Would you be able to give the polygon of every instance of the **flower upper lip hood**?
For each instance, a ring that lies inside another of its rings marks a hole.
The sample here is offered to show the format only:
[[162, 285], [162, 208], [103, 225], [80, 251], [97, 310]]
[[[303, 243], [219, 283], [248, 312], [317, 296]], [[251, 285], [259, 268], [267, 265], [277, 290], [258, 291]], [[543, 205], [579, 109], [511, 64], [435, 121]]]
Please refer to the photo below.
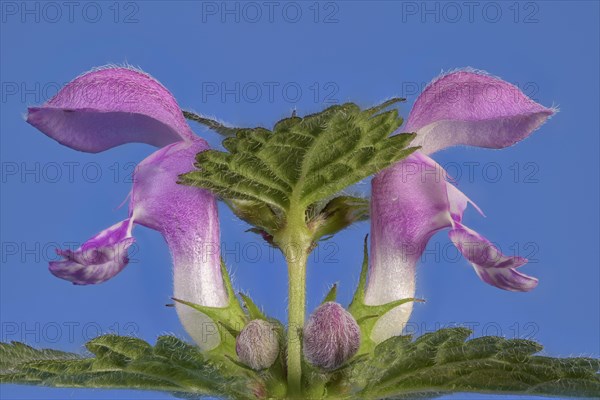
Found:
[[176, 101], [170, 92], [150, 75], [130, 68], [108, 67], [83, 74], [69, 83], [42, 107], [32, 107], [28, 109], [27, 121], [45, 134], [64, 145], [80, 151], [96, 153], [127, 143], [136, 142], [145, 143], [159, 147], [182, 140], [191, 140], [196, 136], [186, 122]]
[[[209, 144], [192, 132], [173, 96], [157, 81], [145, 73], [129, 68], [111, 67], [86, 73], [68, 84], [43, 106], [29, 109], [27, 121], [53, 139], [76, 150], [95, 153], [130, 142], [139, 142], [161, 147], [138, 165], [135, 171], [128, 218], [100, 232], [74, 251], [57, 250], [64, 260], [50, 262], [50, 271], [56, 276], [80, 285], [101, 283], [117, 275], [128, 263], [127, 250], [134, 241], [132, 231], [135, 223], [160, 231], [168, 244], [174, 264], [174, 297], [205, 306], [224, 307], [228, 302], [220, 267], [219, 227], [216, 200], [212, 194], [206, 190], [177, 184], [178, 175], [192, 170], [196, 154], [207, 149]], [[218, 344], [219, 336], [206, 334], [208, 317], [185, 305], [177, 304], [176, 308], [184, 327], [201, 347], [209, 349]]]
[[432, 81], [419, 96], [409, 114], [405, 127], [402, 128], [404, 132], [418, 132], [412, 144], [422, 146], [420, 152], [427, 154], [431, 154], [439, 150], [456, 145], [464, 145], [498, 149], [510, 146], [526, 138], [546, 121], [556, 110], [544, 107], [526, 96], [518, 87], [484, 72], [471, 69], [463, 69], [443, 75]]
[[[415, 296], [416, 266], [430, 238], [441, 229], [450, 228], [449, 238], [471, 264], [479, 277], [488, 284], [510, 291], [529, 291], [537, 285], [537, 280], [515, 270], [528, 261], [524, 258], [505, 256], [488, 240], [462, 223], [462, 215], [468, 204], [475, 205], [448, 180], [445, 171], [427, 155], [457, 144], [499, 149], [512, 145], [527, 137], [553, 114], [555, 110], [541, 106], [526, 96], [515, 86], [480, 71], [468, 69], [448, 73], [430, 83], [417, 99], [402, 131], [418, 133], [412, 144], [420, 145], [421, 149], [393, 166], [379, 173], [372, 182], [371, 221], [371, 256], [369, 262], [369, 274], [365, 297], [367, 304], [376, 305]], [[390, 311], [377, 321], [371, 338], [378, 342], [401, 333], [412, 311], [412, 303], [407, 303]]]

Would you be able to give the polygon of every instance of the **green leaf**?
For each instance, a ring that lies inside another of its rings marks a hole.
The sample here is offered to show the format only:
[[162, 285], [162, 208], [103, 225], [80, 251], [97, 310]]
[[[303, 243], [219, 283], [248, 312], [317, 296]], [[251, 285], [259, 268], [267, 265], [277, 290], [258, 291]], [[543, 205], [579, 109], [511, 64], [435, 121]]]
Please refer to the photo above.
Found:
[[[443, 394], [469, 392], [537, 396], [583, 397], [596, 398], [600, 397], [600, 360], [589, 358], [555, 358], [537, 355], [543, 347], [529, 340], [484, 337], [467, 340], [472, 332], [465, 328], [449, 328], [426, 334], [414, 340], [409, 336], [393, 337], [377, 345], [371, 353], [356, 357], [342, 368], [330, 373], [319, 371], [305, 364], [304, 395], [311, 398], [349, 399], [409, 399], [432, 398]], [[169, 392], [179, 397], [196, 398], [203, 396], [214, 396], [237, 399], [285, 398], [285, 375], [281, 356], [270, 371], [255, 372], [241, 365], [230, 355], [227, 363], [173, 336], [160, 336], [154, 346], [136, 338], [105, 335], [90, 341], [86, 346], [92, 352], [92, 357], [83, 357], [77, 354], [45, 349], [39, 350], [18, 342], [0, 344], [0, 383], [24, 384], [59, 387], [151, 390]]]
[[39, 350], [19, 342], [14, 342], [10, 343], [0, 343], [0, 371], [8, 371], [20, 364], [31, 361], [54, 360], [72, 359], [76, 360], [81, 358], [78, 354], [71, 353], [55, 350], [45, 349]]
[[150, 351], [151, 347], [146, 341], [132, 337], [123, 337], [115, 335], [104, 335], [89, 341], [86, 346], [89, 351], [99, 356], [112, 353], [117, 354], [123, 358], [128, 359], [137, 359]]
[[[285, 213], [292, 206], [307, 208], [312, 204], [325, 200], [343, 189], [364, 179], [402, 159], [417, 148], [406, 148], [414, 137], [413, 133], [389, 137], [403, 123], [396, 110], [382, 111], [400, 99], [393, 99], [374, 108], [363, 110], [351, 103], [332, 106], [321, 112], [303, 117], [292, 116], [276, 123], [272, 131], [262, 128], [244, 129], [234, 128], [235, 136], [228, 137], [223, 143], [228, 152], [210, 150], [198, 154], [196, 166], [198, 170], [180, 176], [181, 183], [210, 189], [235, 207], [245, 219], [269, 232], [272, 227], [281, 227], [285, 221]], [[249, 212], [249, 207], [240, 207], [239, 201], [256, 207], [256, 212]], [[199, 120], [204, 124], [215, 127], [214, 121]], [[320, 234], [325, 234], [333, 229], [326, 227]], [[341, 220], [349, 216], [342, 213], [337, 217]]]
[[194, 121], [199, 123], [207, 127], [224, 136], [228, 136], [236, 134], [237, 128], [228, 127], [217, 121], [206, 117], [204, 117], [192, 112], [183, 110], [183, 114], [186, 119]]
[[198, 396], [206, 395], [230, 397], [244, 399], [256, 398], [247, 389], [252, 388], [265, 388], [265, 381], [255, 373], [240, 368], [232, 371], [231, 367], [223, 368], [221, 362], [214, 362], [207, 353], [202, 353], [198, 347], [190, 345], [172, 336], [159, 337], [154, 347], [139, 339], [112, 335], [105, 335], [92, 340], [85, 345], [92, 352], [93, 357], [84, 358], [76, 354], [44, 349], [37, 350], [18, 342], [0, 344], [1, 363], [0, 383], [27, 384], [60, 387], [87, 388], [116, 388], [163, 391], [167, 392], [192, 394]]
[[401, 102], [405, 102], [406, 100], [407, 99], [403, 98], [394, 97], [381, 103], [378, 105], [370, 108], [366, 110], [368, 114], [373, 115], [391, 106]]
[[600, 397], [600, 360], [587, 358], [553, 358], [533, 355], [542, 350], [542, 346], [535, 342], [519, 339], [508, 339], [497, 337], [483, 337], [466, 341], [472, 332], [465, 328], [450, 328], [423, 335], [413, 342], [409, 336], [392, 337], [377, 346], [368, 361], [358, 364], [347, 378], [362, 387], [355, 395], [362, 399], [433, 397], [444, 393], [463, 392], [580, 397]]

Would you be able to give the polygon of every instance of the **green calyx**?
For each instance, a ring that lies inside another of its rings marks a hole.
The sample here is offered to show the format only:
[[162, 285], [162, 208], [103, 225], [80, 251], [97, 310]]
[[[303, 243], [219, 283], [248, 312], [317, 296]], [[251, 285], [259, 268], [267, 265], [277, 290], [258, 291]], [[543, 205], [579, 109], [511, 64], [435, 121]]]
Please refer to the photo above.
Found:
[[[249, 296], [240, 292], [238, 298], [232, 285], [231, 280], [223, 260], [221, 266], [223, 281], [229, 299], [227, 307], [209, 307], [173, 298], [176, 302], [186, 305], [206, 315], [217, 323], [221, 341], [216, 348], [204, 353], [208, 360], [212, 363], [218, 364], [221, 371], [231, 376], [254, 376], [256, 380], [253, 387], [266, 392], [282, 396], [286, 393], [284, 360], [285, 354], [284, 350], [285, 334], [283, 325], [277, 320], [266, 316]], [[273, 327], [280, 342], [279, 349], [279, 355], [271, 367], [263, 371], [254, 371], [240, 361], [236, 353], [236, 340], [242, 330], [249, 322], [257, 319], [268, 321]]]
[[221, 261], [221, 271], [223, 278], [223, 282], [228, 298], [228, 305], [225, 307], [213, 307], [205, 306], [186, 301], [181, 299], [173, 298], [175, 302], [186, 305], [211, 318], [216, 324], [220, 337], [220, 343], [216, 348], [209, 351], [216, 357], [223, 357], [227, 354], [235, 354], [235, 338], [248, 321], [248, 315], [244, 312], [240, 303], [236, 296], [226, 267], [223, 261]]
[[372, 341], [371, 337], [372, 331], [378, 319], [393, 309], [403, 304], [410, 302], [424, 302], [423, 299], [410, 298], [402, 299], [381, 305], [367, 305], [365, 302], [365, 293], [368, 271], [368, 265], [369, 261], [368, 252], [367, 236], [364, 240], [364, 253], [362, 267], [358, 285], [352, 300], [348, 308], [348, 310], [356, 320], [361, 330], [361, 344], [357, 356], [370, 352], [375, 347], [376, 343]]

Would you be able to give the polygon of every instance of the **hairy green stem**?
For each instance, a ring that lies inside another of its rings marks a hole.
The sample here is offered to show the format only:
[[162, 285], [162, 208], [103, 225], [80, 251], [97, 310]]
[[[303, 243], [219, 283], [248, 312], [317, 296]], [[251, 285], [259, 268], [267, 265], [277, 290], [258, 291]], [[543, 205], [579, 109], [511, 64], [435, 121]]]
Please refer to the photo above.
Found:
[[305, 318], [306, 293], [306, 255], [299, 255], [299, 259], [288, 261], [289, 284], [288, 305], [288, 321], [289, 321], [287, 350], [288, 382], [290, 395], [301, 394], [302, 367], [302, 346], [301, 333]]
[[301, 334], [305, 319], [306, 307], [306, 264], [312, 241], [310, 233], [306, 225], [304, 208], [298, 207], [291, 207], [288, 213], [286, 227], [273, 238], [285, 256], [288, 266], [288, 324], [287, 347], [287, 365], [288, 397], [295, 398], [301, 398], [302, 386], [302, 343]]

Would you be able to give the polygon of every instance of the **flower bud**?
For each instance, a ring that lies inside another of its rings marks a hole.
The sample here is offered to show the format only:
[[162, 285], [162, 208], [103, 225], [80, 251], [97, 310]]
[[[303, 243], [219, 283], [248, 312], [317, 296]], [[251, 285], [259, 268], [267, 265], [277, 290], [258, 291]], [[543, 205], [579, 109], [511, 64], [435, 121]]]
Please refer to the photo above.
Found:
[[248, 366], [254, 370], [260, 370], [268, 368], [275, 362], [279, 353], [279, 339], [274, 325], [268, 321], [256, 319], [249, 322], [241, 331], [236, 340], [236, 352], [241, 362]]
[[326, 370], [332, 370], [337, 368], [343, 364], [353, 356], [358, 350], [360, 343], [360, 329], [357, 323], [351, 314], [344, 309], [340, 304], [333, 302], [326, 302], [317, 308], [310, 317], [304, 328], [303, 341], [303, 349], [305, 357], [310, 363]]

